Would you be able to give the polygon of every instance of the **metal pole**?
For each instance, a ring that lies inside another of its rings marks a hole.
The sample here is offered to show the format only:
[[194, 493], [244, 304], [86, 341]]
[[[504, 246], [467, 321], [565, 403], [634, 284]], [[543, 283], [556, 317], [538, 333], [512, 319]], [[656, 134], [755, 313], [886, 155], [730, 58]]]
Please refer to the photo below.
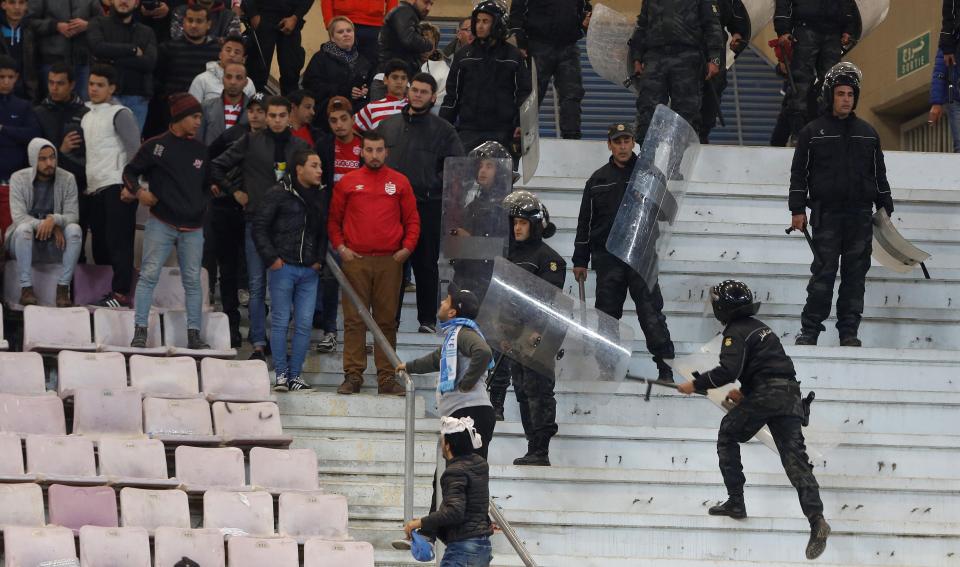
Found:
[[490, 515], [492, 516], [494, 521], [506, 537], [526, 567], [537, 567], [536, 563], [525, 547], [512, 527], [496, 504], [491, 500], [489, 508]]
[[740, 99], [739, 86], [735, 63], [731, 66], [730, 70], [733, 86], [736, 123], [738, 140], [738, 145], [742, 146], [744, 144], [743, 137], [743, 127], [740, 106]]

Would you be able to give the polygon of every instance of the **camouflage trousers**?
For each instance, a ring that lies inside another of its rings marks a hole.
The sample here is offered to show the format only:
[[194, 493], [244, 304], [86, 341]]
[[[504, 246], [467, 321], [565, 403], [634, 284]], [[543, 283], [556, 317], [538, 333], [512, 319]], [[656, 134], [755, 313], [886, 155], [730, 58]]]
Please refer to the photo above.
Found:
[[643, 142], [657, 104], [667, 104], [690, 124], [695, 130], [699, 131], [701, 118], [700, 114], [705, 72], [705, 60], [702, 52], [694, 49], [668, 50], [655, 49], [645, 53], [644, 70], [636, 82], [637, 96], [636, 140]]
[[841, 279], [836, 306], [837, 316], [836, 326], [841, 337], [856, 336], [861, 321], [864, 304], [865, 278], [871, 264], [873, 226], [871, 210], [837, 210], [822, 212], [814, 218], [812, 238], [816, 255], [811, 265], [811, 276], [807, 288], [807, 300], [801, 316], [801, 324], [804, 334], [815, 335], [825, 330], [822, 322], [830, 315], [835, 279], [839, 269]]
[[581, 103], [585, 93], [583, 86], [580, 59], [580, 51], [576, 42], [565, 45], [560, 45], [534, 40], [529, 40], [528, 51], [536, 64], [538, 84], [538, 105], [542, 105], [552, 77], [556, 91], [556, 103], [559, 109], [559, 125], [563, 139], [581, 139]]
[[818, 78], [822, 79], [829, 70], [841, 60], [842, 54], [841, 37], [839, 33], [823, 33], [806, 26], [798, 26], [793, 33], [795, 40], [791, 70], [796, 90], [787, 93], [786, 104], [790, 119], [791, 133], [795, 136], [806, 123], [809, 92]]
[[717, 449], [720, 469], [728, 494], [732, 496], [742, 496], [745, 483], [739, 445], [748, 441], [757, 434], [764, 425], [768, 426], [778, 449], [784, 469], [791, 483], [797, 491], [801, 507], [805, 516], [810, 519], [823, 514], [823, 506], [819, 493], [819, 486], [812, 472], [813, 467], [808, 458], [801, 426], [803, 413], [799, 384], [791, 379], [773, 379], [748, 395], [723, 418], [718, 434]]
[[701, 108], [701, 124], [699, 132], [700, 142], [703, 144], [709, 144], [709, 136], [712, 129], [718, 125], [720, 113], [720, 108], [722, 96], [727, 86], [727, 71], [724, 67], [718, 75], [709, 81], [703, 81], [703, 96]]

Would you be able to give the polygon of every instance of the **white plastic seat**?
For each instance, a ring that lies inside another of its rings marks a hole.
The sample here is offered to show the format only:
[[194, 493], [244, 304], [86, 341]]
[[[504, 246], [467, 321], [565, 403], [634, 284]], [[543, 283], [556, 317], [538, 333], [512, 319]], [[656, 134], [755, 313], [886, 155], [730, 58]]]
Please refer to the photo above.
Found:
[[265, 445], [288, 446], [292, 441], [292, 437], [283, 433], [279, 407], [275, 402], [242, 403], [226, 402], [215, 402], [212, 406], [215, 431], [226, 441], [234, 444], [247, 445]]
[[76, 352], [65, 350], [58, 353], [58, 379], [57, 392], [62, 397], [68, 397], [73, 395], [78, 388], [100, 389], [119, 389], [127, 387], [126, 361], [122, 354], [114, 352], [96, 353]]
[[144, 431], [148, 436], [167, 442], [211, 445], [220, 443], [221, 437], [214, 435], [209, 403], [203, 398], [178, 399], [156, 398], [149, 397], [143, 400]]
[[63, 350], [86, 351], [96, 351], [96, 346], [92, 339], [89, 311], [83, 307], [61, 308], [34, 306], [27, 306], [24, 311], [23, 351], [57, 352]]
[[80, 557], [81, 565], [88, 567], [152, 567], [148, 535], [145, 529], [137, 527], [116, 528], [112, 527], [85, 526], [80, 529]]
[[7, 526], [4, 530], [4, 541], [5, 563], [6, 567], [35, 567], [60, 561], [78, 560], [73, 531], [67, 528], [56, 526], [41, 527]]
[[116, 493], [112, 487], [101, 486], [78, 487], [53, 484], [48, 489], [48, 499], [49, 523], [69, 528], [76, 533], [85, 526], [118, 527], [118, 520]]
[[298, 544], [289, 538], [270, 538], [236, 537], [228, 539], [228, 550], [229, 560], [228, 567], [261, 567], [267, 565], [271, 567], [299, 567], [299, 561]]
[[185, 311], [168, 311], [163, 315], [164, 340], [172, 355], [182, 355], [200, 357], [234, 358], [237, 350], [231, 347], [230, 338], [229, 320], [226, 314], [219, 312], [204, 312], [202, 316], [200, 337], [212, 348], [200, 350], [187, 349], [187, 320]]
[[25, 474], [24, 467], [23, 451], [20, 436], [10, 433], [0, 433], [0, 482], [15, 482], [32, 480], [34, 476]]
[[274, 517], [273, 498], [268, 492], [242, 492], [218, 490], [207, 490], [203, 496], [204, 527], [218, 529], [229, 535], [242, 536], [246, 535], [259, 536], [274, 536]]
[[[32, 280], [34, 292], [40, 306], [56, 306], [56, 288], [62, 269], [61, 264], [48, 262], [44, 263], [37, 262], [32, 265]], [[3, 276], [4, 294], [4, 301], [14, 311], [22, 311], [25, 307], [19, 303], [21, 291], [16, 260], [12, 259], [5, 263]]]
[[41, 526], [45, 525], [43, 494], [40, 485], [32, 483], [16, 483], [12, 484], [0, 484], [0, 526], [14, 525], [19, 526]]
[[22, 436], [34, 434], [65, 435], [66, 431], [63, 402], [58, 396], [22, 396], [7, 394], [0, 394], [0, 431], [15, 434]]
[[[45, 375], [42, 356], [34, 352], [0, 352], [0, 393], [5, 393], [23, 395], [33, 395], [46, 393], [45, 386]], [[0, 310], [0, 317], [2, 317], [2, 310]]]
[[121, 525], [125, 527], [138, 527], [146, 529], [151, 535], [158, 527], [190, 528], [190, 513], [186, 491], [178, 490], [147, 490], [128, 487], [120, 490]]
[[81, 389], [76, 390], [74, 401], [73, 434], [97, 437], [103, 436], [138, 437], [143, 436], [142, 401], [140, 392], [131, 388], [109, 389]]
[[207, 529], [185, 529], [166, 527], [158, 527], [155, 532], [155, 567], [172, 567], [184, 557], [188, 557], [202, 567], [225, 567], [225, 556], [223, 536], [219, 530]]
[[275, 399], [271, 394], [270, 377], [266, 363], [261, 360], [252, 360], [244, 361], [224, 360], [208, 357], [201, 360], [201, 370], [202, 390], [207, 399], [213, 401], [233, 401], [244, 402], [271, 401]]
[[320, 538], [310, 538], [304, 545], [304, 567], [374, 567], [375, 562], [373, 546], [369, 542], [357, 541], [331, 541]]
[[[152, 308], [157, 309], [165, 313], [169, 311], [182, 311], [186, 310], [185, 296], [179, 267], [166, 266], [161, 268], [157, 283], [154, 291]], [[209, 277], [205, 268], [201, 268], [201, 291], [203, 311], [207, 312], [211, 310], [209, 299]]]
[[134, 332], [135, 313], [131, 310], [124, 310], [105, 308], [99, 308], [94, 311], [94, 341], [97, 345], [98, 350], [106, 352], [117, 352], [127, 354], [165, 355], [168, 351], [162, 344], [160, 317], [158, 313], [152, 311], [148, 318], [148, 335], [146, 348], [135, 348], [130, 346]]
[[105, 477], [113, 486], [129, 486], [159, 488], [177, 487], [180, 483], [175, 479], [169, 479], [165, 449], [161, 441], [154, 439], [124, 439], [105, 437], [98, 442], [98, 454], [101, 476]]
[[319, 491], [317, 455], [315, 451], [308, 449], [273, 449], [261, 447], [255, 447], [250, 450], [249, 457], [250, 485], [255, 488], [267, 490], [274, 494], [286, 491]]
[[211, 448], [180, 446], [175, 449], [175, 458], [176, 478], [191, 492], [204, 490], [208, 488], [241, 489], [246, 488], [246, 479], [243, 452], [238, 448], [231, 447]]
[[348, 538], [348, 507], [346, 497], [342, 495], [319, 493], [290, 492], [281, 494], [279, 498], [279, 533], [303, 541], [311, 537], [319, 537], [329, 540], [342, 540]]
[[80, 436], [31, 435], [26, 437], [27, 473], [36, 475], [42, 481], [69, 484], [101, 484], [105, 479], [97, 476], [93, 443], [91, 439]]
[[144, 396], [161, 397], [198, 397], [200, 391], [196, 363], [195, 359], [188, 357], [158, 357], [138, 355], [134, 355], [129, 358], [129, 369], [131, 386], [141, 391]]

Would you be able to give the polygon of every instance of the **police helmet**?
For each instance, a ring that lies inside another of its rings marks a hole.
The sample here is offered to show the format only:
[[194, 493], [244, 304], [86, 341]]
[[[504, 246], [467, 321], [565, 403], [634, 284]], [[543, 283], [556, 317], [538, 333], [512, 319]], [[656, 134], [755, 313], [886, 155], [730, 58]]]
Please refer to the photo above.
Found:
[[549, 213], [546, 207], [537, 196], [527, 190], [519, 190], [511, 193], [504, 198], [503, 205], [510, 219], [521, 218], [531, 222], [531, 236], [539, 238], [549, 238], [555, 234], [556, 228], [554, 224], [550, 222]]
[[508, 150], [500, 143], [493, 141], [486, 141], [474, 148], [469, 152], [468, 157], [482, 159], [511, 159], [512, 157]]
[[835, 88], [839, 86], [851, 86], [854, 92], [854, 104], [853, 108], [856, 109], [860, 94], [863, 77], [862, 73], [858, 67], [852, 63], [845, 61], [833, 66], [826, 74], [823, 81], [822, 92], [822, 99], [828, 110], [832, 110], [833, 106], [833, 100]]
[[475, 6], [471, 14], [471, 31], [476, 38], [477, 36], [477, 14], [484, 13], [493, 17], [493, 24], [489, 38], [497, 40], [506, 40], [508, 28], [507, 18], [508, 10], [505, 0], [480, 0]]
[[755, 315], [759, 310], [760, 302], [754, 301], [754, 295], [746, 284], [737, 280], [725, 280], [711, 288], [710, 293], [711, 303], [715, 317], [722, 323], [727, 324], [737, 319]]

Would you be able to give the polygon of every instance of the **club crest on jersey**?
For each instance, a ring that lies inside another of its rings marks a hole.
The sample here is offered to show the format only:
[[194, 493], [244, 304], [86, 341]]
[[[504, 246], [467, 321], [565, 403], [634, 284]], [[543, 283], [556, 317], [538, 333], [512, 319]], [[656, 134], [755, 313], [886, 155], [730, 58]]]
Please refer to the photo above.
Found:
[[392, 182], [388, 182], [384, 185], [386, 194], [390, 195], [394, 195], [396, 192], [396, 185]]

